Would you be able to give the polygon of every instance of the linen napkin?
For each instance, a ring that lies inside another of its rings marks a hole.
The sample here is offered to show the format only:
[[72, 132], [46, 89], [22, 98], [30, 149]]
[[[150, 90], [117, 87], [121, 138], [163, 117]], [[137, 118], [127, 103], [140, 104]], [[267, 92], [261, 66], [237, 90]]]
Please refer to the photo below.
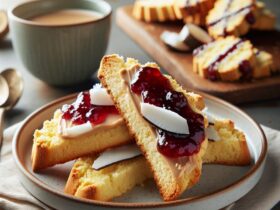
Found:
[[[266, 165], [263, 176], [258, 184], [249, 193], [226, 209], [251, 210], [270, 210], [280, 199], [280, 132], [264, 126], [262, 126], [268, 140], [268, 153]], [[4, 139], [1, 151], [0, 152], [0, 210], [26, 210], [45, 209], [49, 210], [49, 208], [29, 194], [22, 186], [18, 179], [17, 167], [12, 156], [12, 138], [16, 130], [20, 126], [17, 124], [5, 130], [4, 135]]]

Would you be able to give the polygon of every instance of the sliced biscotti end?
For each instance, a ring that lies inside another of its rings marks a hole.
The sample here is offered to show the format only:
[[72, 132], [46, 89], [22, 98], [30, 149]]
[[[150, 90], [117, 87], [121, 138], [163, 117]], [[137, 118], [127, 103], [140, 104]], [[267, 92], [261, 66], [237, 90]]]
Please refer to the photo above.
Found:
[[230, 165], [247, 165], [251, 163], [251, 158], [246, 140], [245, 134], [241, 131], [236, 128], [234, 124], [231, 120], [215, 120], [214, 124], [214, 128], [217, 132], [220, 139], [216, 141], [209, 139], [207, 150], [207, 153], [203, 157], [204, 163], [210, 163]]
[[131, 189], [136, 185], [142, 184], [145, 180], [152, 177], [151, 173], [144, 158], [140, 157], [135, 158], [123, 161], [106, 167], [102, 169], [96, 170], [92, 168], [95, 157], [88, 157], [86, 158], [81, 158], [76, 161], [72, 169], [70, 174], [66, 185], [64, 191], [77, 197], [90, 199], [92, 200], [107, 201], [119, 196]]
[[209, 34], [214, 38], [223, 37], [228, 35], [232, 35], [239, 36], [246, 34], [249, 30], [252, 24], [254, 24], [256, 20], [259, 15], [259, 11], [257, 8], [255, 0], [217, 0], [213, 9], [209, 13], [206, 19], [206, 22], [208, 29]]
[[235, 81], [243, 77], [245, 79], [251, 76], [252, 71], [255, 61], [255, 55], [252, 44], [248, 41], [233, 36], [229, 36], [224, 38], [219, 38], [213, 42], [204, 45], [198, 48], [194, 51], [193, 64], [193, 70], [201, 76], [208, 79], [213, 80]]
[[74, 164], [69, 175], [67, 182], [64, 189], [64, 192], [68, 194], [75, 195], [76, 192], [81, 183], [81, 178], [85, 176], [86, 172], [92, 167], [93, 162], [96, 158], [98, 156], [92, 156], [90, 157], [85, 157], [77, 159]]
[[[191, 183], [195, 183], [199, 177], [202, 163], [201, 158], [204, 154], [204, 150], [207, 146], [207, 138], [203, 141], [200, 152], [190, 157], [190, 161], [186, 164], [188, 169], [178, 176], [178, 172], [174, 172], [180, 165], [179, 163], [175, 168], [171, 166], [173, 163], [157, 151], [157, 137], [153, 127], [145, 120], [144, 120], [137, 107], [134, 100], [131, 95], [129, 87], [124, 79], [122, 74], [129, 65], [126, 64], [123, 58], [117, 55], [110, 55], [103, 58], [99, 69], [98, 76], [104, 86], [112, 96], [116, 106], [125, 120], [128, 127], [131, 133], [135, 138], [138, 145], [142, 151], [154, 175], [155, 180], [164, 199], [165, 200], [175, 200]], [[182, 91], [182, 87], [168, 77], [171, 85], [175, 91], [182, 92], [186, 97], [191, 107], [195, 110], [199, 110], [204, 106], [200, 104], [197, 109], [194, 103], [196, 100], [191, 101], [190, 99], [192, 94], [187, 93], [186, 91]], [[136, 64], [130, 68], [142, 66], [140, 64]], [[151, 65], [155, 66], [157, 64], [147, 64], [144, 66]]]
[[172, 21], [177, 20], [174, 9], [173, 4], [173, 0], [159, 0], [155, 1], [151, 0], [137, 0], [134, 4], [132, 14], [136, 19], [148, 22], [161, 22]]
[[[33, 170], [36, 171], [58, 164], [73, 160], [82, 156], [93, 153], [98, 153], [108, 148], [117, 146], [131, 142], [131, 138], [124, 122], [122, 121], [112, 126], [98, 127], [88, 133], [77, 137], [71, 138], [67, 138], [60, 135], [59, 130], [60, 122], [62, 114], [61, 110], [57, 110], [54, 115], [53, 119], [49, 121], [45, 121], [42, 128], [35, 131], [34, 135], [32, 151], [31, 157]], [[106, 132], [103, 131], [106, 129]]]
[[256, 3], [257, 7], [260, 12], [260, 14], [256, 21], [252, 26], [253, 29], [260, 30], [274, 30], [276, 25], [276, 17], [274, 13], [268, 9], [266, 7], [264, 3], [264, 2], [257, 1]]
[[178, 19], [183, 19], [185, 23], [192, 23], [198, 25], [204, 26], [205, 24], [206, 17], [209, 11], [213, 8], [215, 1], [216, 0], [203, 0], [199, 1], [193, 0], [185, 1], [187, 0], [174, 0], [174, 5], [175, 13]]
[[259, 78], [268, 77], [270, 76], [272, 71], [273, 59], [271, 54], [267, 52], [256, 49], [254, 49], [256, 60], [253, 72], [253, 78]]

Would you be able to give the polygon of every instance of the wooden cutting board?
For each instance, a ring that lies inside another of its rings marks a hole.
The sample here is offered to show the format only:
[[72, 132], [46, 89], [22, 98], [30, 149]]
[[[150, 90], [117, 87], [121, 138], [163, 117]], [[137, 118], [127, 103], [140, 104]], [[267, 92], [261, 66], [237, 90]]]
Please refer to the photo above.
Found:
[[[234, 103], [242, 103], [252, 101], [256, 101], [275, 98], [280, 98], [280, 75], [250, 82], [237, 82], [233, 83], [219, 82], [213, 82], [200, 77], [192, 71], [192, 54], [176, 52], [169, 49], [161, 42], [160, 37], [161, 33], [165, 30], [177, 32], [181, 30], [183, 23], [147, 23], [137, 20], [132, 17], [132, 6], [125, 6], [117, 10], [116, 20], [119, 27], [123, 29], [129, 36], [154, 58], [156, 62], [160, 64], [163, 68], [186, 88], [194, 89], [212, 94]], [[273, 54], [274, 64], [280, 67], [280, 31], [273, 31], [271, 32], [250, 32], [248, 36], [255, 46], [260, 49], [264, 49]]]

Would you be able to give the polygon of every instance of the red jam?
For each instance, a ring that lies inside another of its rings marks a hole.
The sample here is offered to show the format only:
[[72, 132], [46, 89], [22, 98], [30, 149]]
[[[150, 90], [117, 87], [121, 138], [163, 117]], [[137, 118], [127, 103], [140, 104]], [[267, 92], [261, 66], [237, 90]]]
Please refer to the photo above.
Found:
[[193, 111], [183, 93], [178, 92], [173, 90], [168, 79], [162, 75], [160, 71], [156, 68], [144, 67], [137, 72], [135, 76], [139, 76], [131, 83], [131, 90], [136, 94], [141, 95], [143, 102], [152, 104], [160, 107], [164, 107], [169, 110], [176, 112], [187, 120], [190, 134], [186, 135], [172, 133], [161, 129], [156, 126], [156, 132], [158, 136], [157, 148], [159, 152], [168, 157], [175, 158], [189, 156], [199, 152], [201, 144], [205, 138], [204, 125], [204, 117], [201, 115]]
[[62, 110], [63, 113], [62, 118], [66, 120], [69, 120], [74, 124], [78, 125], [83, 124], [89, 121], [90, 122], [95, 125], [100, 124], [105, 121], [108, 115], [113, 114], [118, 114], [118, 112], [115, 106], [106, 106], [92, 105], [91, 103], [90, 96], [89, 92], [81, 92], [74, 103], [70, 105], [63, 105]]

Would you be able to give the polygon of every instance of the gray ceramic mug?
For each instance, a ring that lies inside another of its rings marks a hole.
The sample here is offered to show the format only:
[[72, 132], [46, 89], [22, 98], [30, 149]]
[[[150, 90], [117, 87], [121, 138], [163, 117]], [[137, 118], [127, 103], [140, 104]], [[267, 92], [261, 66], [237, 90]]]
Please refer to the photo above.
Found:
[[[110, 30], [111, 20], [111, 8], [109, 4], [102, 0], [43, 0], [37, 1], [25, 2], [9, 10], [8, 14], [10, 27], [14, 49], [24, 65], [34, 76], [52, 85], [64, 86], [79, 83], [90, 78], [94, 72], [98, 69], [100, 61], [107, 48]], [[101, 18], [77, 24], [59, 25], [44, 25], [27, 19], [61, 9], [82, 9], [91, 10], [102, 14]]]

